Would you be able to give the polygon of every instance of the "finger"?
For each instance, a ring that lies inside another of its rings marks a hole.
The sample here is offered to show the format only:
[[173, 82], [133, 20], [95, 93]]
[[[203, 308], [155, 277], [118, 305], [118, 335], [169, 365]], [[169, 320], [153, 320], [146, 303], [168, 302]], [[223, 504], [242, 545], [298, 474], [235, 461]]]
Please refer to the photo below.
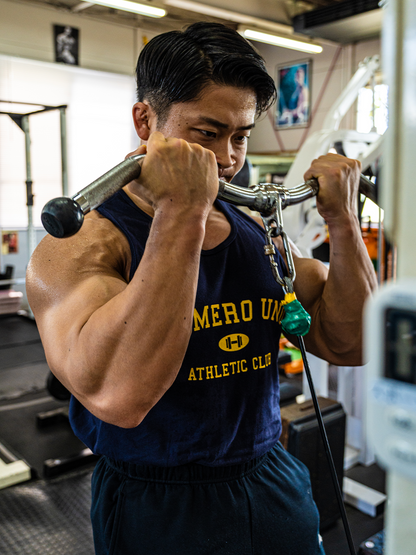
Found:
[[338, 170], [342, 170], [348, 166], [352, 161], [344, 156], [338, 154], [332, 153], [328, 153], [325, 155], [323, 155], [318, 158], [313, 160], [309, 169], [305, 172], [304, 177], [305, 181], [311, 178], [315, 178], [318, 179], [324, 177], [328, 177], [333, 171]]
[[312, 178], [315, 178], [319, 180], [319, 177], [322, 177], [323, 174], [321, 165], [319, 168], [317, 162], [313, 160], [312, 164], [309, 169], [305, 172], [303, 177], [305, 182]]

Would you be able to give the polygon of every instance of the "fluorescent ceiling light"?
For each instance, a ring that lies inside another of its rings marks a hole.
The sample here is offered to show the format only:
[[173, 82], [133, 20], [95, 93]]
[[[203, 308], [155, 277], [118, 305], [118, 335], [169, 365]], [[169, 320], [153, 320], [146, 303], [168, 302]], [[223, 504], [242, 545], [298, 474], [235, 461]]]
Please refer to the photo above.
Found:
[[132, 1], [126, 0], [91, 0], [93, 1], [88, 3], [96, 4], [108, 7], [122, 10], [143, 15], [150, 17], [158, 18], [162, 17], [166, 15], [166, 11], [163, 9], [137, 3]]
[[[270, 21], [215, 7], [190, 0], [164, 0], [165, 5], [213, 17], [240, 24], [239, 31], [246, 38], [297, 50], [310, 53], [318, 53], [322, 52], [322, 47], [318, 45], [287, 38], [280, 37], [257, 31], [252, 31], [247, 27], [251, 26], [279, 34], [289, 35], [293, 35], [293, 29], [291, 26], [277, 23]], [[249, 38], [248, 33], [253, 33]]]
[[292, 34], [294, 30], [289, 26], [258, 18], [204, 4], [198, 3], [191, 0], [165, 0], [164, 3], [166, 6], [170, 6], [189, 11], [221, 19], [232, 22], [243, 24], [247, 26], [254, 26], [258, 28], [267, 29], [277, 33]]
[[246, 29], [240, 32], [245, 38], [281, 47], [300, 51], [310, 53], [321, 53], [323, 49], [321, 46], [315, 44], [303, 42], [296, 40], [277, 36], [249, 29]]

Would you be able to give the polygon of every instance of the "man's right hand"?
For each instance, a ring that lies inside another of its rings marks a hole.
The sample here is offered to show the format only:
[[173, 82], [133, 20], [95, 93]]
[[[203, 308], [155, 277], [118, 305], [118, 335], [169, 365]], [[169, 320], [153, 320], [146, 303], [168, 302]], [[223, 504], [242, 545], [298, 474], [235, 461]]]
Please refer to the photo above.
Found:
[[[142, 165], [142, 171], [139, 179], [129, 183], [129, 191], [138, 196], [152, 207], [156, 211], [167, 206], [191, 209], [201, 207], [205, 208], [209, 211], [218, 193], [218, 168], [215, 156], [213, 152], [199, 145], [176, 138], [166, 138], [161, 132], [153, 132], [147, 143], [147, 154]], [[143, 153], [143, 147], [140, 147], [134, 154]]]

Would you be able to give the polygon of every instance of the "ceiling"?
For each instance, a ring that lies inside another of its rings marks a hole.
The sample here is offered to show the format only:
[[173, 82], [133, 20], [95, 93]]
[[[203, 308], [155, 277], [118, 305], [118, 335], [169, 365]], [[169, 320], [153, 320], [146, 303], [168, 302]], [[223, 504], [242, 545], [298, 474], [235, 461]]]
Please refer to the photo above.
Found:
[[[105, 7], [79, 0], [16, 0], [22, 4], [30, 4], [57, 10], [68, 13], [76, 13], [86, 17], [149, 30], [160, 31], [182, 28], [186, 25], [195, 21], [206, 20], [217, 21], [237, 27], [238, 24], [225, 17], [215, 17], [203, 15], [190, 10], [176, 7], [169, 5], [169, 0], [140, 0], [141, 3], [163, 8], [167, 11], [167, 15], [160, 19], [155, 19]], [[313, 11], [319, 15], [319, 10], [330, 10], [341, 13], [342, 5], [350, 5], [355, 0], [238, 0], [209, 0], [197, 1], [193, 0], [193, 4], [201, 4], [260, 19], [272, 23], [281, 25], [281, 33], [293, 34], [293, 18], [302, 19], [302, 15]], [[296, 33], [343, 43], [354, 42], [378, 36], [381, 28], [381, 9], [321, 25], [314, 25], [313, 29], [302, 29]]]

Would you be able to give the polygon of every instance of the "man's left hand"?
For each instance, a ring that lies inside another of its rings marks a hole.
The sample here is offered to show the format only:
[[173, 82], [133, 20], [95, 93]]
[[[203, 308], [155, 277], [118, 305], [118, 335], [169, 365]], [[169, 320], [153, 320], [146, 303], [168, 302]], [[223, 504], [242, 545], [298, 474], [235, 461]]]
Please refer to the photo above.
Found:
[[328, 225], [340, 223], [346, 218], [356, 217], [357, 213], [357, 203], [359, 182], [361, 170], [361, 164], [359, 161], [347, 158], [341, 155], [329, 153], [329, 154], [321, 156], [313, 161], [310, 168], [304, 175], [305, 181], [313, 177], [319, 180], [319, 191], [316, 199], [318, 211]]

